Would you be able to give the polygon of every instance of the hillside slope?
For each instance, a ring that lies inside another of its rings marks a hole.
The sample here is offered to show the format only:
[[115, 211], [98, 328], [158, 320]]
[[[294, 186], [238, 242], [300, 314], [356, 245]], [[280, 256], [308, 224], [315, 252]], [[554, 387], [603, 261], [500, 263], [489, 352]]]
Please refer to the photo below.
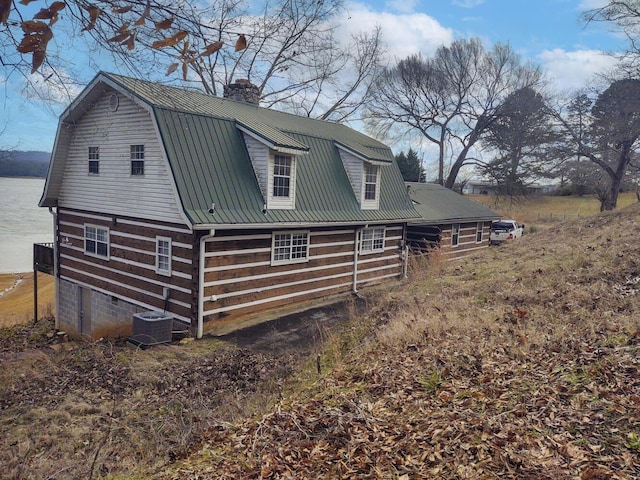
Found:
[[235, 338], [210, 338], [134, 351], [122, 341], [74, 342], [54, 332], [51, 319], [0, 330], [0, 479], [87, 478], [159, 480], [273, 478], [494, 479], [640, 479], [640, 205], [625, 210], [558, 224], [459, 262], [446, 263], [439, 254], [413, 263], [411, 280], [392, 288], [368, 292], [363, 300], [334, 313], [336, 318], [349, 317], [338, 330], [310, 315], [301, 317], [309, 342], [286, 342], [289, 336], [270, 325], [263, 327], [278, 341], [239, 344]]
[[201, 478], [414, 478], [623, 479], [640, 478], [640, 241], [640, 207], [635, 205], [622, 211], [565, 223], [455, 265], [433, 261], [415, 267], [413, 282], [378, 299], [366, 317], [356, 320], [359, 344], [334, 366], [333, 371], [304, 392], [285, 398], [268, 414], [236, 424], [209, 429], [203, 450], [154, 478], [161, 479]]

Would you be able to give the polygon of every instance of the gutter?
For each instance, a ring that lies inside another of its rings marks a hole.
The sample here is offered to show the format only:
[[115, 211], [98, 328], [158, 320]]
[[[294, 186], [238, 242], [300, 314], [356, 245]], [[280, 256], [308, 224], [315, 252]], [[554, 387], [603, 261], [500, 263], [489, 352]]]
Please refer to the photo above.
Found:
[[198, 273], [199, 277], [198, 282], [198, 310], [197, 327], [196, 338], [200, 339], [203, 335], [204, 309], [204, 295], [205, 257], [206, 241], [214, 237], [215, 235], [215, 229], [211, 229], [208, 235], [201, 236], [199, 247], [199, 269]]
[[380, 220], [363, 220], [347, 222], [287, 222], [257, 223], [243, 224], [239, 223], [227, 224], [204, 224], [194, 225], [193, 230], [210, 230], [230, 228], [237, 229], [245, 229], [249, 230], [256, 229], [275, 228], [273, 229], [292, 228], [327, 227], [338, 226], [361, 226], [365, 223], [370, 226], [375, 225], [387, 225], [390, 223], [408, 223], [419, 218], [417, 217], [411, 217], [409, 218], [399, 218]]

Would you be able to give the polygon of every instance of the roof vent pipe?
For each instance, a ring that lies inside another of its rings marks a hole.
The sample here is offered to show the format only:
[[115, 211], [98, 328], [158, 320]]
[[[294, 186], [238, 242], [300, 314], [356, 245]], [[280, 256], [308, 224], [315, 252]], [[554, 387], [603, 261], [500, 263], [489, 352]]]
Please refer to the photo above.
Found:
[[248, 79], [237, 79], [235, 82], [224, 86], [223, 93], [224, 98], [236, 101], [258, 105], [260, 98], [260, 91], [258, 87], [250, 82]]

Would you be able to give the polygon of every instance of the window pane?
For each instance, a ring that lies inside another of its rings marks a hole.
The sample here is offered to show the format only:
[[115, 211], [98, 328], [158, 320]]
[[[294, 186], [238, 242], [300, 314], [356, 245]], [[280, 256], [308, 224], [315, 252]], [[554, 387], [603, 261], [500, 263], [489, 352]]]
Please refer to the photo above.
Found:
[[292, 161], [291, 157], [279, 155], [274, 156], [273, 181], [273, 197], [289, 197], [290, 193], [291, 173], [291, 169]]
[[144, 175], [144, 161], [135, 160], [131, 162], [131, 175]]
[[378, 171], [378, 167], [369, 165], [365, 165], [365, 200], [376, 200], [377, 196], [377, 185]]

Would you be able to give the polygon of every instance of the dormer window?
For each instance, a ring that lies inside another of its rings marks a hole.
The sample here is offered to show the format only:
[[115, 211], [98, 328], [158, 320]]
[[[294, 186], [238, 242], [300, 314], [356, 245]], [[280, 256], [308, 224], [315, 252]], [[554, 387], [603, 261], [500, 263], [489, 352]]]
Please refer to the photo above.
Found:
[[272, 193], [273, 197], [284, 197], [289, 198], [290, 194], [292, 162], [292, 157], [283, 155], [274, 155], [273, 178], [273, 189]]
[[271, 153], [269, 161], [269, 183], [267, 204], [267, 208], [272, 209], [295, 209], [295, 179], [296, 161], [295, 156], [275, 153]]
[[378, 209], [379, 202], [380, 176], [380, 167], [368, 163], [364, 163], [362, 201], [362, 209]]

